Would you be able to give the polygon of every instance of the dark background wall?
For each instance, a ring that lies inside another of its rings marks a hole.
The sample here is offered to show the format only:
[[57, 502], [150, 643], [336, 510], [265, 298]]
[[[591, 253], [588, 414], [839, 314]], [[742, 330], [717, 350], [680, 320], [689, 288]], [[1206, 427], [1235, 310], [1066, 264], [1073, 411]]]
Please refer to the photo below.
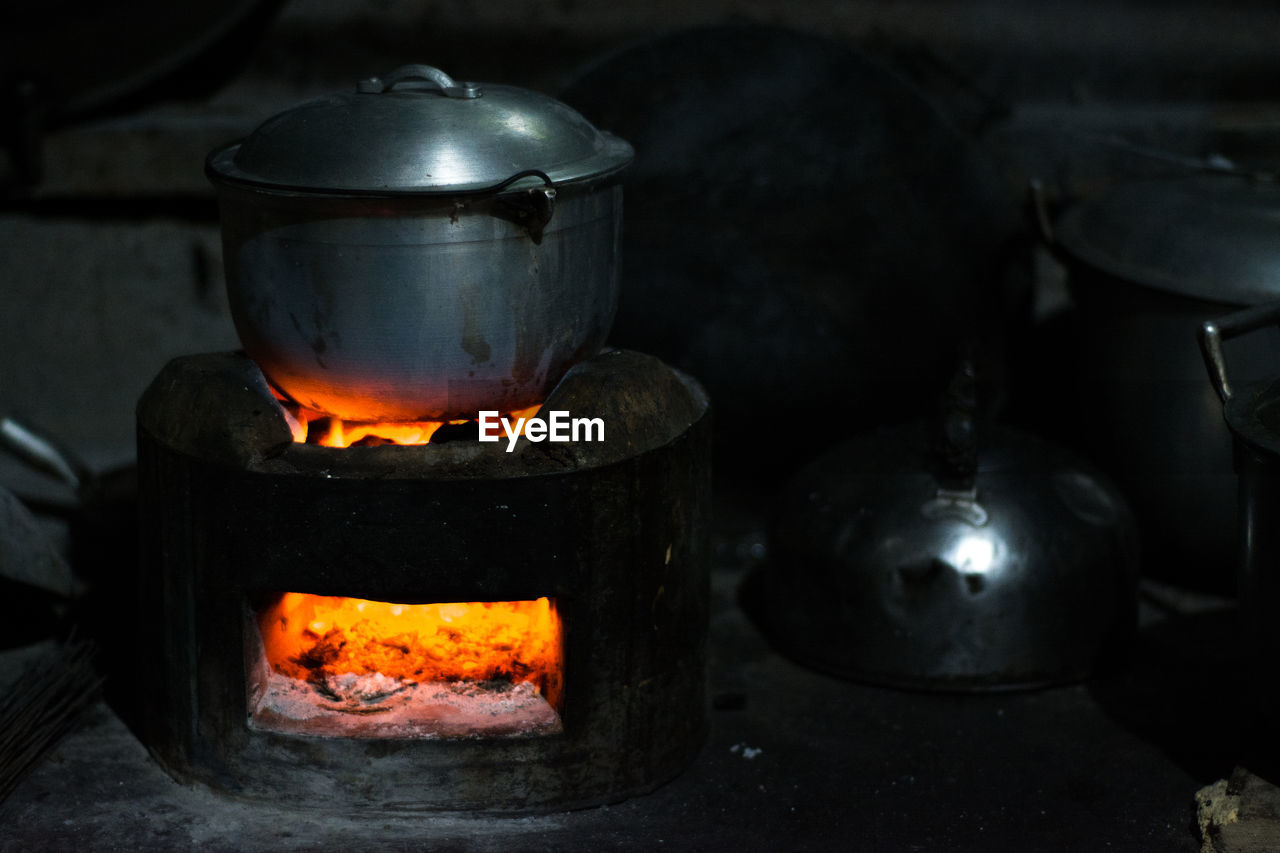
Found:
[[[924, 88], [953, 120], [997, 152], [1014, 184], [1032, 172], [1068, 177], [1067, 192], [1085, 191], [1108, 175], [1112, 162], [1089, 138], [1113, 134], [1201, 154], [1209, 148], [1267, 161], [1280, 128], [1280, 9], [1274, 3], [1126, 0], [1071, 2], [752, 0], [569, 0], [535, 3], [524, 0], [294, 0], [278, 11], [249, 7], [227, 40], [199, 38], [175, 19], [202, 14], [199, 4], [163, 4], [146, 16], [146, 31], [111, 32], [111, 17], [92, 28], [67, 26], [76, 4], [20, 5], [6, 39], [27, 49], [6, 51], [8, 156], [0, 167], [5, 196], [0, 228], [0, 413], [17, 412], [55, 432], [99, 467], [128, 461], [132, 453], [132, 408], [138, 394], [167, 358], [177, 353], [235, 347], [222, 289], [216, 210], [202, 171], [204, 154], [301, 99], [409, 61], [434, 63], [458, 77], [557, 92], [590, 60], [637, 40], [683, 27], [743, 23], [778, 25], [829, 37], [877, 55]], [[170, 32], [193, 41], [194, 70], [170, 74], [180, 63], [164, 60], [85, 109], [60, 111], [56, 87], [24, 91], [24, 81], [53, 78], [50, 68], [78, 64], [84, 75], [102, 74], [108, 63]], [[0, 460], [0, 483], [31, 482], [24, 471]]]

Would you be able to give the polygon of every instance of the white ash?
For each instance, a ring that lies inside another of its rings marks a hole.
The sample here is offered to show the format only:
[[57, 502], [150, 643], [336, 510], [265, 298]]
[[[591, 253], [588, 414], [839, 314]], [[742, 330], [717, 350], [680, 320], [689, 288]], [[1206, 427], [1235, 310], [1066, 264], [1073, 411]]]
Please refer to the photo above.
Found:
[[496, 736], [503, 737], [562, 732], [560, 716], [532, 683], [513, 684], [501, 681], [413, 683], [376, 673], [360, 676], [330, 676], [323, 684], [311, 684], [270, 670], [251, 711], [251, 723], [255, 728], [324, 736], [418, 738]]
[[371, 704], [379, 702], [411, 686], [413, 682], [390, 677], [378, 672], [364, 674], [348, 673], [327, 676], [324, 681], [323, 692], [342, 702]]

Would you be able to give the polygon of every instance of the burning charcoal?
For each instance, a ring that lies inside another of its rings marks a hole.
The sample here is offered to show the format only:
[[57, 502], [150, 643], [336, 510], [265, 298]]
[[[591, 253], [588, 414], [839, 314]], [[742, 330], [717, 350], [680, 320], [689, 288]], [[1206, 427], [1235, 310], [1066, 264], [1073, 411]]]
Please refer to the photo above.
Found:
[[331, 419], [327, 417], [311, 415], [306, 420], [306, 442], [313, 444], [321, 444], [324, 437], [330, 434], [332, 428], [331, 423]]
[[469, 420], [461, 423], [448, 423], [442, 426], [431, 436], [430, 443], [437, 444], [455, 441], [466, 441], [479, 442], [479, 425], [477, 420]]
[[326, 674], [323, 669], [338, 660], [345, 641], [338, 631], [329, 631], [312, 646], [292, 660], [305, 670], [322, 677]]

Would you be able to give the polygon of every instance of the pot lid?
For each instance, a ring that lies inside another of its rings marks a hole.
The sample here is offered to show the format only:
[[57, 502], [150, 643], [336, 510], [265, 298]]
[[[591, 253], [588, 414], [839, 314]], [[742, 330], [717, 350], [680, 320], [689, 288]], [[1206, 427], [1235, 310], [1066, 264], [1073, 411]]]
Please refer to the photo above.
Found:
[[457, 194], [496, 190], [525, 177], [559, 183], [607, 176], [625, 167], [634, 156], [630, 144], [596, 128], [573, 109], [545, 95], [511, 86], [457, 82], [443, 72], [426, 65], [409, 65], [384, 76], [362, 80], [353, 91], [334, 94], [310, 101], [267, 120], [245, 139], [212, 153], [206, 165], [212, 181], [252, 185], [262, 189], [340, 194]]
[[1205, 173], [1127, 183], [1098, 198], [1069, 210], [1054, 227], [1054, 241], [1073, 258], [1133, 283], [1189, 297], [1238, 305], [1249, 305], [1280, 298], [1280, 186], [1244, 175]]

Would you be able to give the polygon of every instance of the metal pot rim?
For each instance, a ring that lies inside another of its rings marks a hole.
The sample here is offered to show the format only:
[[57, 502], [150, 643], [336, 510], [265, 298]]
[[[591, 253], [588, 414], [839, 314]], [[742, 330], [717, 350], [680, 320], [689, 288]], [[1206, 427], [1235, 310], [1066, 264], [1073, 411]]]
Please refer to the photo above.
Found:
[[1070, 259], [1134, 284], [1181, 296], [1233, 305], [1252, 305], [1280, 298], [1280, 285], [1275, 278], [1277, 221], [1280, 217], [1280, 187], [1234, 175], [1200, 174], [1131, 181], [1120, 185], [1105, 194], [1070, 208], [1053, 226], [1053, 243]]
[[635, 155], [629, 143], [598, 129], [570, 107], [548, 96], [511, 86], [459, 83], [437, 69], [423, 65], [404, 66], [386, 76], [363, 79], [354, 90], [311, 100], [269, 118], [247, 137], [211, 153], [205, 168], [214, 184], [227, 182], [280, 192], [369, 196], [477, 194], [497, 191], [528, 175], [542, 175], [552, 185], [611, 176], [626, 167]]
[[414, 187], [400, 187], [356, 188], [275, 182], [258, 178], [240, 169], [235, 162], [235, 157], [245, 140], [237, 140], [211, 152], [206, 159], [206, 176], [215, 185], [241, 188], [258, 194], [296, 197], [345, 199], [362, 198], [373, 199], [470, 197], [492, 195], [505, 191], [533, 188], [548, 184], [559, 190], [591, 188], [615, 181], [631, 162], [634, 152], [629, 144], [607, 133], [603, 133], [609, 149], [597, 159], [601, 168], [584, 176], [566, 177], [563, 170], [548, 172], [532, 169], [513, 174], [498, 182], [456, 186], [431, 190]]

